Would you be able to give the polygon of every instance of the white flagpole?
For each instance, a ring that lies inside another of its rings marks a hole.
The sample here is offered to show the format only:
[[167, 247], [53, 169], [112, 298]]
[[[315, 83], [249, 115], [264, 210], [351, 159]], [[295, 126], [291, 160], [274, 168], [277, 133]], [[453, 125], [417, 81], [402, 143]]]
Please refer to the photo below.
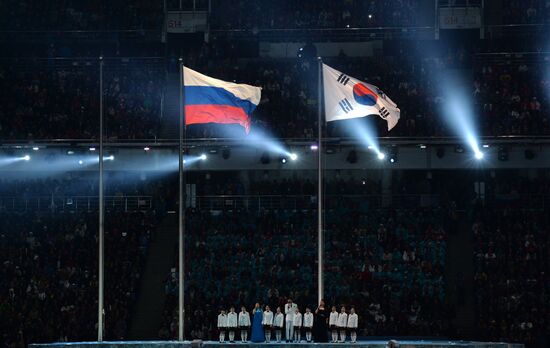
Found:
[[179, 341], [184, 341], [184, 280], [184, 203], [183, 194], [184, 190], [183, 169], [183, 150], [184, 120], [184, 103], [183, 99], [184, 81], [183, 72], [184, 74], [183, 63], [183, 59], [180, 57], [179, 62], [180, 83], [179, 88], [180, 92], [179, 97], [179, 152], [179, 187], [178, 226], [179, 230], [178, 257], [179, 272], [178, 285], [179, 308], [178, 309], [179, 318], [178, 337]]
[[318, 204], [317, 208], [318, 212], [317, 217], [318, 221], [318, 248], [317, 252], [318, 256], [318, 297], [319, 303], [324, 297], [324, 288], [323, 269], [324, 263], [323, 259], [324, 247], [322, 214], [323, 191], [322, 164], [322, 107], [321, 103], [322, 97], [322, 71], [323, 65], [321, 57], [318, 57], [318, 132]]
[[100, 57], [99, 74], [100, 100], [99, 125], [100, 129], [99, 136], [99, 211], [99, 258], [98, 281], [98, 342], [103, 342], [104, 312], [104, 197], [103, 176], [104, 172], [103, 153], [103, 68], [104, 62], [102, 57]]

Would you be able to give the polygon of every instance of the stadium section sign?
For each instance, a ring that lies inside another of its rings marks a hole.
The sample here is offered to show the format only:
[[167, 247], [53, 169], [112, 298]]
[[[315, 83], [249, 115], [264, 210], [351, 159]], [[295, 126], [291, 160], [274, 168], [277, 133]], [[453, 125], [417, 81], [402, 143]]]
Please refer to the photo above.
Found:
[[189, 33], [202, 32], [206, 31], [207, 25], [207, 11], [168, 11], [166, 18], [166, 26], [167, 32], [172, 33]]
[[439, 19], [440, 29], [473, 29], [481, 27], [481, 19], [480, 8], [476, 7], [455, 7], [451, 8], [439, 8]]

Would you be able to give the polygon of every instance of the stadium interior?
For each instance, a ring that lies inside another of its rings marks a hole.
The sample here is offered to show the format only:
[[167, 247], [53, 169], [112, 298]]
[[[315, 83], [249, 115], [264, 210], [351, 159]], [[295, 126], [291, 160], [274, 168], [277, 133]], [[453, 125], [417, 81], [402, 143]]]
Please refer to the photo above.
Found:
[[[327, 305], [354, 307], [359, 317], [359, 338], [455, 340], [520, 343], [527, 347], [550, 347], [550, 1], [546, 0], [207, 0], [65, 1], [9, 0], [0, 2], [0, 338], [0, 348], [25, 348], [34, 343], [96, 341], [100, 330], [105, 341], [178, 340], [180, 271], [184, 281], [184, 337], [189, 340], [217, 341], [219, 309], [261, 306], [283, 307], [290, 297], [303, 309], [319, 305], [318, 173], [322, 171], [323, 297]], [[179, 143], [182, 99], [180, 64], [221, 80], [262, 87], [261, 100], [251, 117], [251, 132], [236, 124], [194, 124], [185, 126], [183, 142], [184, 241], [183, 271], [178, 260]], [[319, 60], [357, 79], [378, 86], [399, 106], [399, 123], [391, 131], [379, 115], [318, 124], [323, 101]], [[104, 329], [98, 328], [100, 145], [104, 170]]]

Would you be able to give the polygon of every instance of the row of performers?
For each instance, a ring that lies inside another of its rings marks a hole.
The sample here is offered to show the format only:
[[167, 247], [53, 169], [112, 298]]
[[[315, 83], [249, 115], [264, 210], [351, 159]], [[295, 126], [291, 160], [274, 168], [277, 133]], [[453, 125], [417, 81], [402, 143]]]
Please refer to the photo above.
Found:
[[[297, 305], [290, 301], [285, 306], [285, 315], [279, 306], [274, 314], [268, 305], [263, 312], [258, 302], [253, 311], [254, 317], [252, 326], [251, 323], [250, 315], [242, 305], [240, 313], [236, 313], [234, 307], [230, 307], [229, 313], [222, 309], [218, 317], [217, 325], [219, 332], [219, 339], [220, 343], [225, 342], [225, 335], [227, 331], [230, 343], [234, 343], [236, 331], [240, 331], [240, 337], [242, 342], [248, 342], [248, 331], [252, 327], [252, 342], [270, 342], [272, 331], [275, 331], [275, 336], [277, 343], [281, 342], [283, 329], [285, 333], [286, 342], [301, 342], [301, 333], [303, 328], [307, 342], [312, 342], [312, 333], [314, 321], [314, 316], [309, 307], [307, 307], [304, 314], [301, 313]], [[357, 338], [358, 316], [352, 306], [348, 314], [345, 307], [342, 307], [339, 313], [334, 305], [326, 322], [329, 326], [332, 336], [332, 343], [342, 343], [346, 341], [347, 332], [349, 333], [351, 342], [355, 343]]]

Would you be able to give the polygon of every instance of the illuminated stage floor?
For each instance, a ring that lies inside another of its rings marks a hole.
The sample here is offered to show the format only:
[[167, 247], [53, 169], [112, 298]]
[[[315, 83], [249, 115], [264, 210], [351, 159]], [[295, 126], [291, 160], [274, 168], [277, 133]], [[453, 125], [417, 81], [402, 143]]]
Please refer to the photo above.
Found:
[[[124, 341], [120, 342], [83, 342], [61, 343], [39, 344], [31, 344], [29, 348], [135, 348], [192, 348], [196, 348], [201, 346], [193, 344], [189, 341], [182, 342], [174, 341]], [[343, 344], [323, 343], [259, 343], [222, 343], [210, 341], [205, 341], [201, 344], [203, 348], [219, 348], [223, 346], [229, 347], [234, 346], [240, 346], [250, 348], [260, 348], [266, 346], [282, 348], [297, 346], [300, 348], [338, 348], [344, 346], [362, 348], [386, 348], [387, 340], [363, 340], [354, 344], [347, 342]], [[471, 348], [523, 348], [523, 344], [516, 344], [489, 342], [452, 341], [412, 340], [398, 340], [400, 348], [446, 348], [450, 347]]]

